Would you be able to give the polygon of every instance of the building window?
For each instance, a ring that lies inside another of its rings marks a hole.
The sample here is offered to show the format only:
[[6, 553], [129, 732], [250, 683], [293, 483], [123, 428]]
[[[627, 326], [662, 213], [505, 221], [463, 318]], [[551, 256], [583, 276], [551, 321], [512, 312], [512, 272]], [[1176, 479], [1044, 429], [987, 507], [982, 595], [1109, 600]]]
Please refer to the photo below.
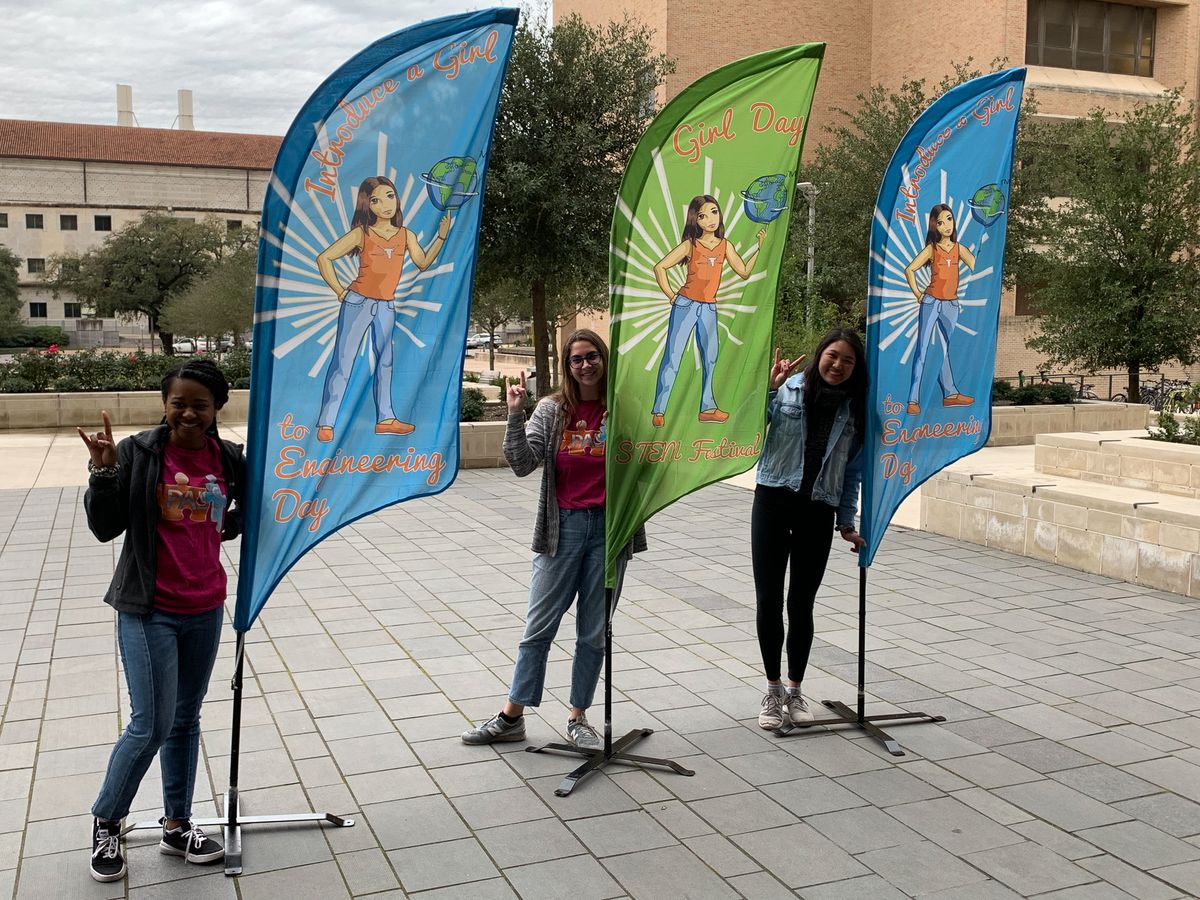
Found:
[[47, 318], [47, 304], [44, 302], [30, 302], [29, 307], [29, 318]]
[[8, 228], [8, 213], [0, 213], [0, 227], [4, 228]]
[[1028, 0], [1026, 63], [1053, 67], [1152, 77], [1156, 18], [1156, 9], [1094, 0]]
[[112, 219], [111, 215], [96, 215], [94, 218], [94, 230], [98, 232], [108, 232], [112, 230]]
[[240, 229], [244, 226], [242, 220], [236, 219], [226, 219], [227, 231], [235, 231]]
[[60, 215], [60, 230], [65, 231], [74, 231], [78, 230], [78, 219], [77, 215], [65, 215]]
[[26, 228], [35, 230], [44, 228], [43, 214], [26, 214]]
[[1014, 315], [1019, 316], [1036, 316], [1042, 314], [1037, 305], [1036, 293], [1038, 286], [1025, 283], [1017, 282], [1015, 293], [1015, 306]]
[[27, 269], [29, 274], [44, 274], [45, 270], [45, 258], [27, 258]]
[[64, 318], [82, 318], [82, 304], [77, 302], [64, 302]]

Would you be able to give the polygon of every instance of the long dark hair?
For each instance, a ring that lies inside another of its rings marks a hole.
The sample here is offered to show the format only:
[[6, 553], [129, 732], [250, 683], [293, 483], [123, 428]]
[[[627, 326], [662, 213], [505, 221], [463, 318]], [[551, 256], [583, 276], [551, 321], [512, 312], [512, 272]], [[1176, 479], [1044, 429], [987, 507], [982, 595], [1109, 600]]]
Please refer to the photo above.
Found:
[[573, 415], [578, 406], [582, 402], [578, 382], [570, 367], [569, 360], [572, 345], [580, 340], [592, 343], [600, 354], [603, 367], [603, 374], [599, 382], [599, 402], [605, 406], [607, 397], [607, 382], [609, 362], [609, 350], [603, 339], [595, 332], [589, 329], [577, 329], [569, 334], [564, 341], [561, 349], [560, 360], [562, 372], [559, 391], [551, 397], [560, 404], [568, 416]]
[[[937, 220], [942, 212], [949, 212], [954, 225], [950, 238], [952, 242], [957, 243], [957, 221], [951, 207], [946, 204], [939, 203], [932, 207], [929, 214], [925, 247], [937, 244], [942, 238], [937, 228]], [[926, 265], [932, 268], [932, 253]]]
[[[391, 219], [391, 223], [397, 227], [403, 227], [403, 217], [398, 193], [394, 184], [389, 178], [381, 175], [369, 177], [363, 180], [358, 189], [354, 212], [351, 222], [351, 228], [361, 227], [365, 239], [367, 228], [375, 221], [376, 217], [370, 210], [370, 197], [379, 186], [385, 186], [390, 188], [397, 198], [396, 212]], [[360, 249], [356, 248], [349, 255], [358, 255]]]
[[804, 399], [806, 408], [811, 408], [818, 392], [825, 384], [819, 373], [818, 366], [823, 353], [834, 343], [843, 341], [850, 345], [856, 357], [855, 365], [850, 377], [843, 385], [848, 394], [851, 415], [855, 430], [855, 440], [861, 444], [865, 431], [865, 408], [869, 378], [867, 370], [865, 349], [860, 338], [854, 330], [845, 328], [834, 328], [828, 332], [818, 345], [804, 372]]
[[[171, 387], [178, 378], [197, 382], [207, 389], [213, 396], [215, 409], [219, 411], [228, 402], [230, 386], [223, 372], [211, 359], [200, 358], [187, 361], [171, 368], [163, 377], [161, 383], [161, 391], [162, 399], [165, 405]], [[208, 430], [209, 435], [217, 435], [215, 415], [212, 424]]]
[[[716, 198], [710, 195], [698, 195], [692, 199], [688, 206], [681, 238], [692, 244], [705, 233], [698, 222], [699, 211], [704, 204], [711, 203], [717, 207], [719, 219], [719, 224], [714, 236], [720, 239], [725, 238], [725, 230], [723, 212], [719, 203]], [[688, 261], [687, 257], [679, 264], [686, 265]]]

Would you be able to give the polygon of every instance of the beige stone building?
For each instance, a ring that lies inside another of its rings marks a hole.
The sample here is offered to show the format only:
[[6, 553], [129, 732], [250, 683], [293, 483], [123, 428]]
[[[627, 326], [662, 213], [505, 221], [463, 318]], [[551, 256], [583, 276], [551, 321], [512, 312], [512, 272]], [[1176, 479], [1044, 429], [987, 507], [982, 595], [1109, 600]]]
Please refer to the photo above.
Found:
[[[1200, 81], [1200, 0], [1127, 0], [1121, 4], [1096, 0], [954, 0], [938, 4], [895, 0], [758, 0], [737, 5], [691, 0], [555, 0], [556, 17], [576, 13], [595, 23], [631, 14], [654, 28], [657, 48], [675, 59], [677, 68], [665, 85], [668, 99], [707, 72], [745, 55], [795, 43], [825, 41], [827, 47], [807, 138], [806, 158], [823, 139], [825, 128], [836, 121], [833, 109], [855, 107], [855, 96], [877, 83], [894, 88], [912, 77], [935, 83], [953, 70], [953, 63], [972, 59], [976, 67], [987, 68], [995, 59], [1029, 67], [1027, 85], [1036, 91], [1040, 115], [1053, 118], [1079, 116], [1098, 106], [1116, 114], [1178, 86], [1189, 100], [1197, 100]], [[997, 375], [1036, 371], [1042, 356], [1024, 348], [1026, 339], [1036, 332], [1036, 319], [1029, 315], [1025, 292], [1019, 289], [1002, 298]]]
[[184, 218], [221, 217], [230, 228], [257, 225], [267, 182], [281, 139], [277, 137], [196, 131], [14, 120], [0, 120], [0, 242], [22, 258], [19, 280], [25, 318], [32, 324], [60, 325], [68, 331], [73, 346], [113, 345], [121, 334], [150, 341], [144, 323], [96, 319], [70, 295], [53, 296], [42, 280], [46, 262], [53, 254], [86, 251], [154, 207]]

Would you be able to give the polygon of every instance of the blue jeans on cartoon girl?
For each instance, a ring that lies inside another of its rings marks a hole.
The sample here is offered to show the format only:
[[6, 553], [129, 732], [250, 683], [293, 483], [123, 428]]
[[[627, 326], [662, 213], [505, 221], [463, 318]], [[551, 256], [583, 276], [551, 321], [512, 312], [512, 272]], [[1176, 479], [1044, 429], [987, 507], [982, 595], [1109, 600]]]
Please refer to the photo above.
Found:
[[653, 414], [664, 414], [688, 341], [694, 332], [702, 364], [702, 396], [700, 406], [701, 412], [718, 408], [712, 392], [712, 377], [718, 354], [717, 304], [694, 301], [680, 294], [676, 296], [671, 306], [667, 336], [658, 374]]
[[958, 300], [940, 300], [925, 292], [920, 303], [918, 331], [908, 402], [919, 403], [922, 378], [932, 340], [935, 326], [942, 337], [943, 356], [938, 379], [944, 398], [957, 394], [950, 362], [950, 340], [955, 330], [961, 308]]
[[[560, 509], [558, 548], [555, 555], [540, 553], [534, 557], [525, 633], [519, 645], [509, 700], [522, 706], [539, 707], [543, 695], [548, 654], [562, 618], [577, 597], [576, 618], [576, 641], [571, 680], [570, 703], [573, 708], [586, 709], [591, 706], [604, 657], [605, 626], [607, 615], [604, 581], [605, 519], [603, 506], [589, 509]], [[619, 561], [618, 584], [624, 575], [625, 561], [623, 554]]]
[[118, 641], [131, 704], [131, 717], [111, 753], [103, 784], [91, 812], [100, 819], [116, 821], [127, 815], [144, 776], [157, 753], [160, 759], [164, 810], [167, 818], [190, 819], [197, 767], [201, 708], [220, 642], [224, 608], [220, 607], [208, 613], [186, 615], [155, 611], [145, 616], [118, 612]]
[[393, 331], [395, 320], [394, 306], [392, 300], [377, 300], [349, 291], [340, 305], [335, 341], [324, 385], [318, 425], [334, 426], [364, 336], [369, 328], [375, 356], [374, 397], [378, 421], [395, 418], [392, 406]]

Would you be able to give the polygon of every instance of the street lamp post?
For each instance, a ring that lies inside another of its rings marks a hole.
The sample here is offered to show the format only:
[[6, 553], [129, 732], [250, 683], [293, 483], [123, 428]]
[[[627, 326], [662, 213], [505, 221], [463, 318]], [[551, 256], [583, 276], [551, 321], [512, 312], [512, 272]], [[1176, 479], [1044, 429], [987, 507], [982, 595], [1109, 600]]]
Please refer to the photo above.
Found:
[[819, 191], [816, 185], [810, 182], [803, 182], [796, 185], [797, 190], [803, 191], [808, 201], [808, 232], [806, 274], [806, 280], [808, 289], [806, 299], [806, 326], [811, 327], [812, 321], [812, 297], [811, 292], [814, 274], [815, 256], [814, 237], [816, 210], [816, 201]]

